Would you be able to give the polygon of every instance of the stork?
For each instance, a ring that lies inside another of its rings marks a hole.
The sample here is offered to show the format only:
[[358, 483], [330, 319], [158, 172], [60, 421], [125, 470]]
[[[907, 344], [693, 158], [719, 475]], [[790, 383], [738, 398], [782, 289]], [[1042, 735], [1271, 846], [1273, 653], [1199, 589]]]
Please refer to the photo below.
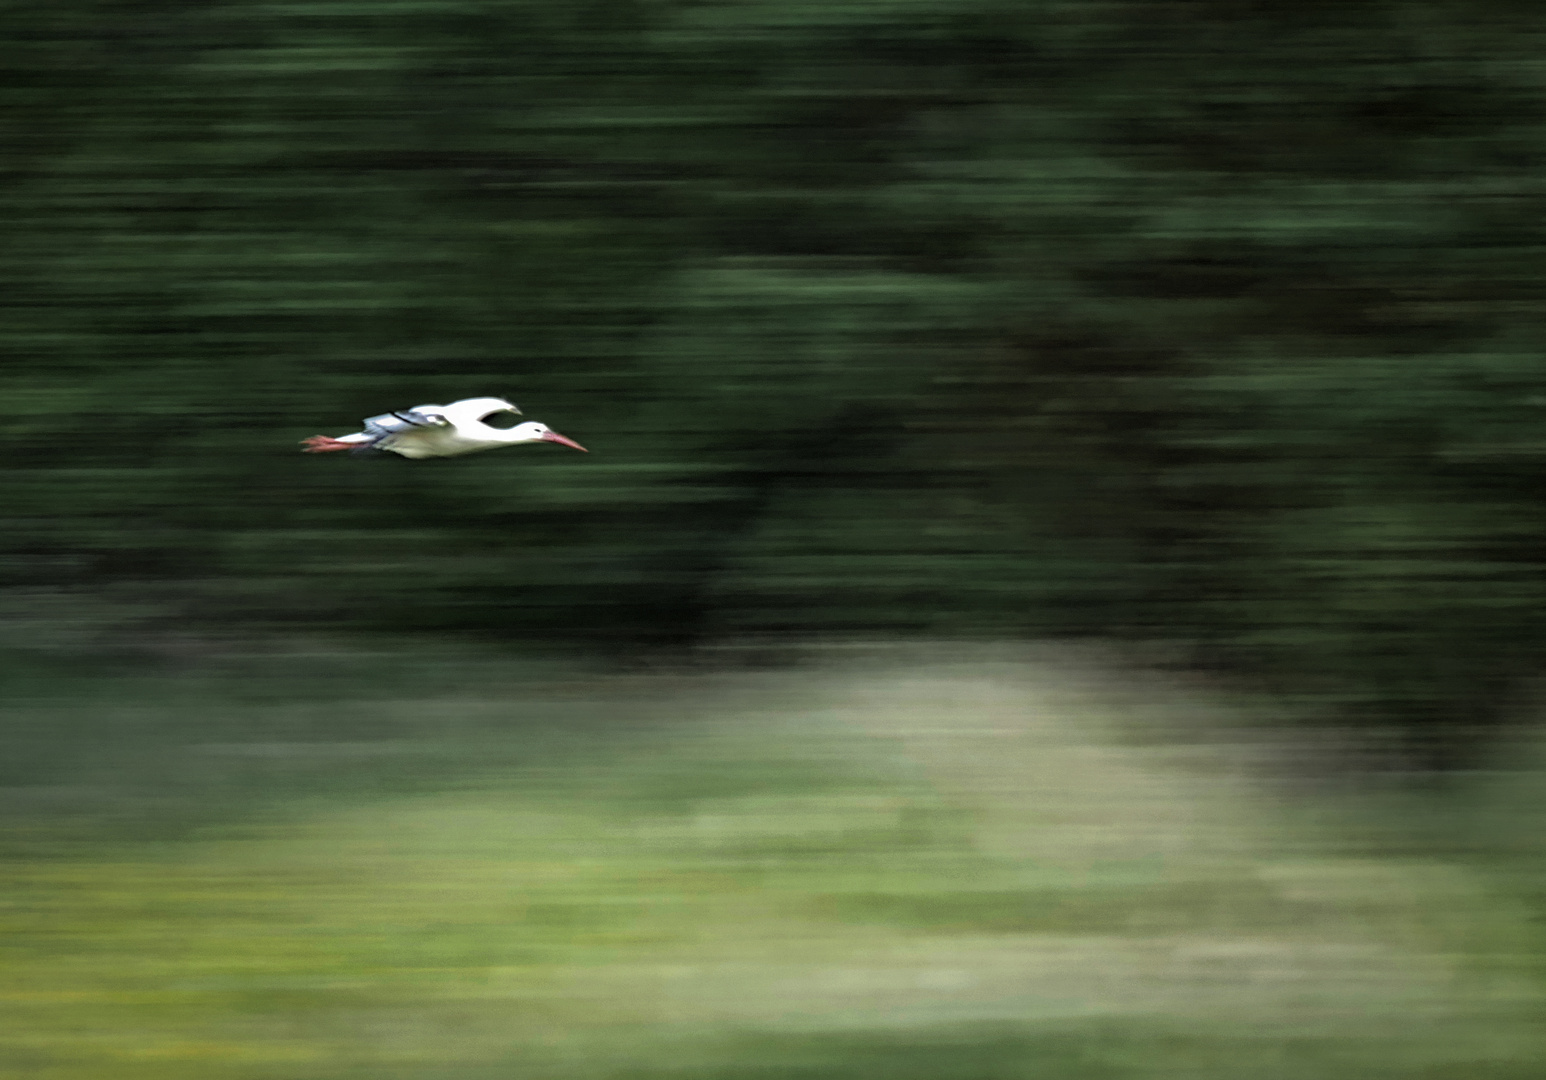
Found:
[[334, 438], [318, 435], [301, 441], [309, 453], [349, 450], [358, 452], [389, 451], [411, 459], [452, 456], [509, 445], [536, 442], [552, 442], [586, 452], [584, 447], [537, 422], [524, 422], [509, 428], [495, 428], [486, 421], [499, 414], [522, 414], [518, 406], [499, 398], [481, 397], [456, 401], [449, 405], [422, 405], [365, 419], [363, 431]]

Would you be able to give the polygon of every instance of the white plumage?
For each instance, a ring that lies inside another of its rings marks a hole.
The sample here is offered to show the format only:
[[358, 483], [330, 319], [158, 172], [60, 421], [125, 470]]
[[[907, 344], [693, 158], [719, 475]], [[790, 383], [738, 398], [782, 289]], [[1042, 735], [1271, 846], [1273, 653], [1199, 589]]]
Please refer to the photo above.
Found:
[[520, 408], [507, 401], [489, 396], [460, 400], [449, 405], [423, 405], [366, 419], [365, 430], [335, 438], [319, 435], [302, 440], [307, 452], [352, 451], [388, 451], [410, 458], [447, 457], [519, 443], [550, 442], [585, 451], [585, 447], [537, 422], [525, 422], [509, 428], [495, 428], [486, 422], [496, 414], [520, 414]]

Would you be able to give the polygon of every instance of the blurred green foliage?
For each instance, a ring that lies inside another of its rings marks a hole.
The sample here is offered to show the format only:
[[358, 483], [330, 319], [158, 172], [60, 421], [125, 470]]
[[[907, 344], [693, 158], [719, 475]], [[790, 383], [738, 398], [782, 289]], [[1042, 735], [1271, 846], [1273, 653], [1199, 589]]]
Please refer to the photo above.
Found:
[[909, 1080], [1238, 1080], [1534, 1080], [1544, 1059], [1540, 744], [1518, 746], [1506, 774], [1476, 778], [1468, 794], [1401, 791], [1388, 809], [1246, 779], [1215, 700], [1099, 666], [1065, 648], [1036, 661], [969, 649], [945, 664], [916, 648], [777, 672], [621, 676], [570, 663], [526, 664], [462, 647], [322, 658], [312, 649], [189, 674], [94, 680], [27, 704], [0, 732], [0, 1080]]
[[[1495, 719], [1542, 646], [1542, 245], [1546, 235], [1546, 12], [1510, 0], [1263, 4], [1240, 0], [703, 0], [372, 0], [325, 2], [59, 0], [0, 6], [3, 361], [6, 621], [25, 645], [63, 619], [89, 644], [255, 623], [533, 636], [611, 648], [746, 632], [1116, 633], [1186, 642], [1193, 659], [1236, 666], [1290, 697], [1436, 729]], [[308, 458], [294, 444], [386, 409], [503, 393], [595, 453], [507, 452], [442, 463]]]

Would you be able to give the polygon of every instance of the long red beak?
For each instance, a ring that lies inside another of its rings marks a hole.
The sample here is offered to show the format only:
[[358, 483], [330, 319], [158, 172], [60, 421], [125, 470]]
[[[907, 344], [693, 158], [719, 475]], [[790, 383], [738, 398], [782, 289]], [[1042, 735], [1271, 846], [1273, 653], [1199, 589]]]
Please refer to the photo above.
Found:
[[541, 441], [551, 442], [570, 447], [583, 452], [588, 452], [583, 446], [572, 440], [553, 431], [549, 430], [541, 437]]

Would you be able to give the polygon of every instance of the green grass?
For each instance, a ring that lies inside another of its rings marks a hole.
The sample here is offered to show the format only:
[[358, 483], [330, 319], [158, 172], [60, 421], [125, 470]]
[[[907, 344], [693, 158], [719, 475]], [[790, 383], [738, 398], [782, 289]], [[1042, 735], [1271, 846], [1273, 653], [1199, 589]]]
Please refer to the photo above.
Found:
[[[1419, 853], [1383, 854], [1371, 829], [1298, 822], [1325, 815], [1315, 798], [1268, 798], [1180, 717], [1206, 704], [1048, 662], [826, 667], [774, 674], [625, 676], [443, 653], [427, 660], [279, 658], [244, 669], [90, 681], [22, 703], [6, 727], [8, 841], [0, 867], [0, 1080], [431, 1080], [435, 1078], [597, 1080], [1102, 1080], [1106, 1078], [1523, 1080], [1540, 1074], [1538, 937], [1524, 903], [1474, 862]], [[1121, 734], [1149, 723], [1141, 744]]]

